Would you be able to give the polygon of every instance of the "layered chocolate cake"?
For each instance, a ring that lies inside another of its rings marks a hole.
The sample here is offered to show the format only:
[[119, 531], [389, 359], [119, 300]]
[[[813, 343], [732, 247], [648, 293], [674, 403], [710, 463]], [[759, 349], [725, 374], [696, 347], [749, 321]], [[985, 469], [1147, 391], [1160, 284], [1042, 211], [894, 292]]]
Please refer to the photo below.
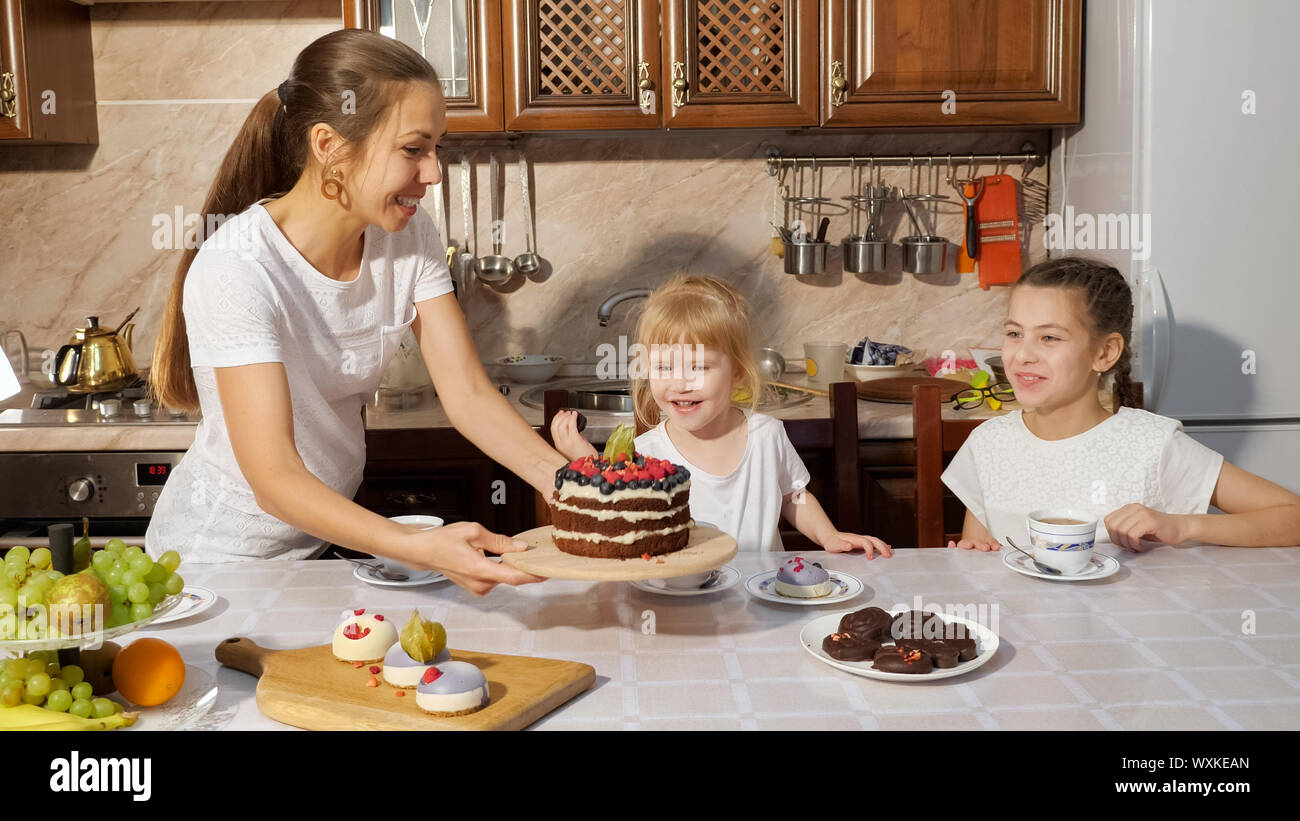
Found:
[[558, 470], [556, 476], [557, 501], [552, 506], [553, 540], [558, 550], [585, 557], [626, 559], [670, 553], [684, 548], [688, 541], [691, 522], [689, 505], [690, 475], [687, 469], [664, 460], [621, 451], [609, 458], [589, 456]]

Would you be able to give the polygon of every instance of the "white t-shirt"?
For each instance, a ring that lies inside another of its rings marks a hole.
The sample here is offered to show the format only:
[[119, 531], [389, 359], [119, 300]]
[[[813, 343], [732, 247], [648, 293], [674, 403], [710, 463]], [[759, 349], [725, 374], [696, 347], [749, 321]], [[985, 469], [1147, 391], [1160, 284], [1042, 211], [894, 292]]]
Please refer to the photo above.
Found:
[[203, 416], [192, 446], [165, 484], [146, 535], [146, 549], [153, 555], [175, 549], [186, 562], [221, 562], [263, 558], [302, 559], [320, 552], [322, 540], [296, 529], [261, 510], [233, 455], [213, 368], [283, 362], [292, 399], [295, 446], [309, 472], [350, 500], [360, 484], [365, 461], [363, 407], [416, 315], [415, 304], [453, 291], [443, 245], [427, 212], [421, 208], [401, 232], [390, 233], [375, 225], [365, 228], [363, 257], [357, 278], [344, 282], [325, 277], [300, 255], [260, 203], [224, 223], [200, 248], [185, 279], [183, 306], [191, 361]]
[[638, 452], [687, 467], [691, 473], [690, 511], [693, 519], [711, 524], [735, 538], [741, 551], [779, 551], [784, 549], [778, 530], [783, 497], [808, 485], [809, 473], [789, 439], [781, 422], [773, 417], [751, 412], [747, 417], [747, 436], [744, 456], [737, 468], [725, 477], [704, 472], [682, 456], [670, 439], [664, 423], [636, 438], [635, 447]]
[[1110, 541], [1103, 522], [1106, 515], [1131, 502], [1171, 514], [1206, 513], [1224, 457], [1187, 436], [1178, 420], [1127, 407], [1081, 434], [1054, 442], [1040, 439], [1025, 426], [1020, 410], [988, 420], [975, 428], [942, 475], [942, 480], [997, 540], [1009, 535], [1028, 543], [1027, 515], [1035, 509], [1061, 506], [1086, 509], [1098, 517], [1097, 542]]

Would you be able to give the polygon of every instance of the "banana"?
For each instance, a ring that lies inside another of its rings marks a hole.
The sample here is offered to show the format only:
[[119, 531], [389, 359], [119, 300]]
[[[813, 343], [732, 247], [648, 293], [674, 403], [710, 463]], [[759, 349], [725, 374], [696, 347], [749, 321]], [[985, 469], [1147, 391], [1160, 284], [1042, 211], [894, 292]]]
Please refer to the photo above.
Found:
[[136, 720], [138, 714], [133, 712], [121, 712], [105, 718], [83, 718], [64, 712], [55, 712], [35, 705], [23, 704], [12, 707], [0, 707], [0, 731], [11, 730], [29, 731], [46, 730], [109, 730], [132, 725]]

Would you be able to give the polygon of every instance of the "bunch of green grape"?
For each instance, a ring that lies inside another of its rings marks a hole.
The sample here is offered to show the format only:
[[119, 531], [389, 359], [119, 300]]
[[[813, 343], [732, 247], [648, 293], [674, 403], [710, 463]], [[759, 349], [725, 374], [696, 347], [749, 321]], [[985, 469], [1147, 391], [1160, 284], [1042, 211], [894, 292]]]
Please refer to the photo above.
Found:
[[51, 569], [51, 554], [49, 548], [41, 547], [31, 550], [21, 545], [10, 549], [4, 554], [3, 573], [0, 577], [0, 608], [7, 606], [10, 612], [16, 612], [21, 597], [26, 606], [44, 605], [46, 593], [53, 583], [63, 577], [62, 573]]
[[176, 571], [181, 562], [178, 552], [166, 551], [156, 561], [137, 546], [128, 547], [121, 539], [114, 538], [107, 541], [104, 548], [95, 552], [91, 558], [91, 570], [108, 588], [111, 604], [106, 626], [111, 628], [150, 617], [156, 605], [166, 596], [181, 593], [185, 582]]
[[65, 712], [84, 718], [103, 718], [124, 710], [122, 705], [108, 698], [94, 697], [91, 684], [84, 680], [84, 671], [77, 665], [60, 666], [54, 651], [31, 652], [25, 657], [7, 659], [0, 663], [0, 704], [8, 708], [24, 703], [40, 706], [55, 712]]

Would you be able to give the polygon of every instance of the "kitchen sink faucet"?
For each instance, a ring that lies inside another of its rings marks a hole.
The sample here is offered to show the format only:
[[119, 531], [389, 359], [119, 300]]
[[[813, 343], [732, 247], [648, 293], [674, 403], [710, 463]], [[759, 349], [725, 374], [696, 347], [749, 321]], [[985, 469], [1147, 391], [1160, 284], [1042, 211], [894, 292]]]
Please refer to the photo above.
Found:
[[646, 298], [652, 293], [652, 289], [646, 288], [633, 288], [618, 292], [607, 298], [600, 306], [597, 313], [599, 325], [603, 327], [608, 325], [614, 307], [622, 301], [639, 298]]

